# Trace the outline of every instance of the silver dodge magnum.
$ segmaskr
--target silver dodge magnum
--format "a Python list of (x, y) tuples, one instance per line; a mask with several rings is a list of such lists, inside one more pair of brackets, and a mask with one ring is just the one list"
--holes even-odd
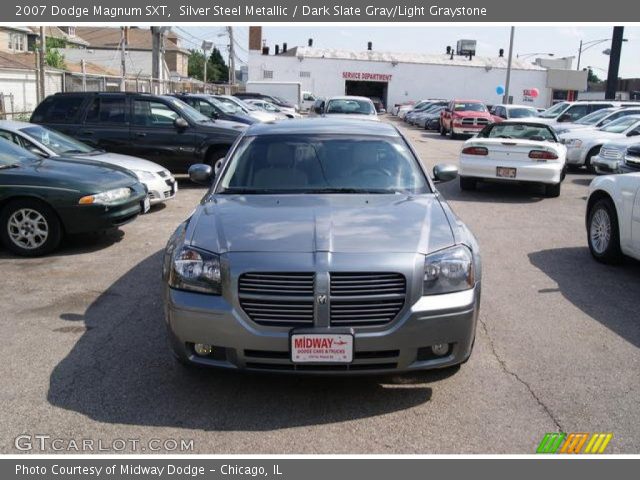
[(481, 267), (477, 241), (436, 190), (435, 184), (455, 178), (458, 170), (451, 165), (436, 165), (432, 177), (426, 172), (411, 145), (395, 127), (385, 123), (314, 118), (252, 125), (238, 140), (214, 172), (209, 165), (194, 165), (189, 172), (193, 182), (205, 183), (211, 187), (191, 216), (171, 236), (164, 255), (165, 307), (170, 344), (177, 359), (186, 364), (259, 371), (331, 374), (378, 374), (446, 367), (463, 363), (469, 358), (474, 342), (480, 299)]

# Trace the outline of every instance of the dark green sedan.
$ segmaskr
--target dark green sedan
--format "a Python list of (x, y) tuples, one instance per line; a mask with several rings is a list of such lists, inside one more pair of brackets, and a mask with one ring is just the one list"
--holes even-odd
[(0, 239), (5, 247), (13, 253), (24, 256), (37, 256), (46, 254), (57, 248), (65, 234), (97, 232), (117, 227), (131, 221), (148, 206), (145, 187), (131, 174), (91, 162), (81, 162), (76, 159), (67, 161), (59, 157), (54, 160), (44, 159), (3, 139), (0, 139)]

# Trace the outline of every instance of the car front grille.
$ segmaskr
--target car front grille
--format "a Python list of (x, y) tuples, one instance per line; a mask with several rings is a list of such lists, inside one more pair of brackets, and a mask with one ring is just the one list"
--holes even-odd
[(608, 159), (618, 160), (618, 159), (622, 158), (622, 153), (620, 149), (616, 148), (606, 147), (602, 147), (599, 153), (599, 156), (603, 158)]
[(168, 172), (164, 170), (160, 171), (158, 171), (157, 174), (162, 178), (164, 178), (168, 176)]
[(403, 275), (395, 273), (355, 273), (335, 272), (330, 274), (330, 322), (332, 326), (349, 326), (358, 327), (383, 325), (393, 321), (404, 305), (406, 292), (406, 281)]
[(463, 118), (461, 122), (462, 125), (486, 125), (489, 123), (488, 119), (484, 118)]
[(244, 273), (239, 277), (238, 289), (240, 304), (245, 312), (255, 323), (266, 326), (295, 327), (312, 327), (314, 322), (314, 273), (307, 272), (301, 273), (296, 272), (290, 273), (274, 272), (270, 273)]
[[(404, 305), (406, 294), (406, 281), (404, 276), (397, 273), (375, 272), (332, 272), (330, 276), (330, 325), (338, 327), (364, 327), (385, 325), (394, 320)], [(307, 272), (301, 273), (282, 273), (278, 272), (262, 273), (251, 272), (242, 274), (239, 278), (238, 289), (240, 305), (251, 320), (260, 325), (278, 327), (312, 327), (314, 322), (315, 274)]]

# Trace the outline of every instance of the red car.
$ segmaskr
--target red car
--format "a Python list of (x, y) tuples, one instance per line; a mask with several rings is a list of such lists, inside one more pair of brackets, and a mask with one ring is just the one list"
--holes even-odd
[(484, 128), (488, 124), (492, 123), (492, 117), (488, 110), (483, 102), (476, 100), (453, 99), (440, 114), (440, 134), (444, 136), (450, 132), (451, 138), (455, 138), (459, 135), (474, 135)]

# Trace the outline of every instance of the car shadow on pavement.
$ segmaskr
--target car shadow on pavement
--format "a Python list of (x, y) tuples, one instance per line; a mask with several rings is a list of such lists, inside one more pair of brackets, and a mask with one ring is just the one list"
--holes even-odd
[(465, 191), (461, 190), (458, 179), (449, 182), (438, 184), (437, 189), (447, 201), (458, 201), (490, 203), (518, 204), (539, 202), (546, 198), (542, 187), (537, 185), (494, 183), (489, 183), (479, 182), (475, 190), (471, 191)]
[(381, 415), (406, 409), (423, 404), (431, 399), (432, 389), (428, 384), (442, 380), (456, 371), (452, 370), (407, 376), (378, 378), (299, 377), (250, 374), (204, 369), (189, 369), (178, 364), (170, 354), (166, 340), (163, 312), (161, 269), (162, 251), (145, 259), (116, 281), (91, 304), (82, 315), (63, 313), (60, 318), (70, 323), (64, 332), (81, 335), (70, 352), (52, 371), (47, 399), (51, 405), (80, 413), (100, 422), (224, 431), (233, 430), (261, 431), (338, 422)]
[(640, 348), (640, 317), (638, 313), (638, 300), (640, 296), (640, 262), (628, 259), (621, 265), (612, 266), (599, 263), (593, 259), (587, 247), (575, 247), (544, 250), (528, 254), (531, 263), (557, 283), (559, 292), (568, 300), (585, 313), (635, 346)]

